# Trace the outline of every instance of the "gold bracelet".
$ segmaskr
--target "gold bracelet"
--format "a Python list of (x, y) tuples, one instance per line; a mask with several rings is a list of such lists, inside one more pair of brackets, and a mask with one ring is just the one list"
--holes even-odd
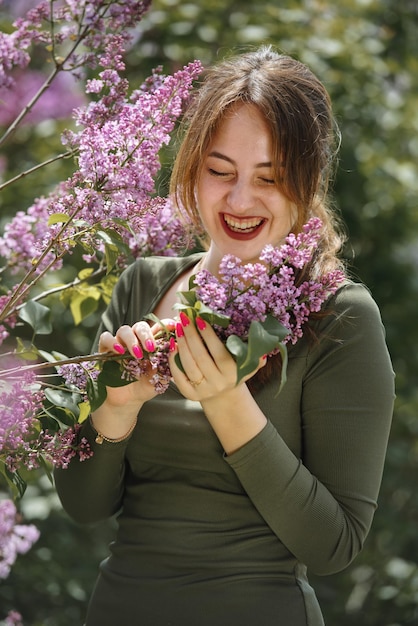
[(92, 427), (97, 433), (95, 440), (96, 443), (100, 445), (105, 441), (111, 443), (118, 443), (123, 441), (127, 439), (132, 433), (136, 425), (137, 421), (136, 419), (126, 434), (122, 437), (114, 439), (109, 438), (105, 436), (97, 430), (93, 422), (92, 416), (90, 414), (90, 423)]

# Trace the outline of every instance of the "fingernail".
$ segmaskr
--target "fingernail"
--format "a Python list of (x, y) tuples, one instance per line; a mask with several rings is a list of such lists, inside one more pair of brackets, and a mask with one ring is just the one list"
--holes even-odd
[(170, 337), (169, 346), (169, 351), (172, 352), (176, 351), (176, 343), (173, 337)]
[(139, 345), (134, 345), (132, 348), (132, 352), (137, 359), (142, 359), (143, 357), (143, 352)]
[(262, 356), (262, 359), (266, 360), (268, 356), (269, 355), (265, 354)]
[(145, 342), (145, 347), (148, 352), (153, 352), (155, 349), (155, 343), (153, 340), (149, 339), (148, 338)]
[(184, 326), (182, 327), (187, 327), (190, 323), (190, 321), (186, 314), (182, 311), (181, 311), (179, 315), (181, 322), (181, 324)]
[(125, 348), (120, 344), (118, 343), (116, 343), (113, 345), (113, 349), (120, 354), (124, 354), (125, 352)]
[(178, 322), (176, 325), (176, 336), (180, 338), (184, 336), (184, 333), (182, 325)]
[(196, 317), (196, 324), (199, 330), (203, 331), (206, 327), (206, 322), (200, 317)]

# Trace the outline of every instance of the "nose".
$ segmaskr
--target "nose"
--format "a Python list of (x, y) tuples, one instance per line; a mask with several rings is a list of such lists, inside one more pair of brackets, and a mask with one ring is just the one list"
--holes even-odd
[(243, 213), (254, 207), (255, 201), (253, 190), (251, 185), (243, 180), (236, 180), (228, 191), (227, 201), (228, 207), (235, 213)]

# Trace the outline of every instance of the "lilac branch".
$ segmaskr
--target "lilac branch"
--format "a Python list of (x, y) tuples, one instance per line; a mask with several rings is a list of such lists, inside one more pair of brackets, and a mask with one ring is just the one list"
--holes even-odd
[(33, 173), (42, 168), (47, 166), (56, 161), (68, 158), (73, 156), (78, 152), (75, 150), (69, 150), (68, 152), (62, 153), (51, 158), (41, 163), (36, 165), (29, 169), (20, 173), (13, 178), (0, 185), (0, 191), (1, 191), (8, 186)]

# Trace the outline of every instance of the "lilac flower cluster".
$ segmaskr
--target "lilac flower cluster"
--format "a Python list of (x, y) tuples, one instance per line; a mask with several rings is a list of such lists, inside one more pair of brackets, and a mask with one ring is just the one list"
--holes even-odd
[(129, 247), (134, 258), (159, 255), (164, 256), (174, 256), (190, 248), (194, 242), (193, 233), (188, 231), (184, 222), (177, 214), (169, 198), (158, 198), (152, 200), (147, 211), (147, 217), (145, 221), (143, 218), (131, 219), (131, 225), (133, 230), (133, 234), (129, 241)]
[[(106, 220), (114, 222), (114, 218), (127, 221), (135, 219), (147, 208), (150, 196), (155, 192), (154, 179), (160, 167), (158, 153), (163, 145), (169, 143), (176, 119), (180, 115), (184, 101), (188, 99), (191, 84), (201, 71), (201, 64), (196, 61), (171, 76), (160, 77), (151, 88), (148, 84), (133, 92), (130, 98), (126, 97), (126, 83), (115, 69), (107, 69), (109, 51), (100, 62), (105, 68), (99, 75), (100, 79), (89, 83), (90, 90), (100, 91), (103, 97), (97, 102), (93, 102), (86, 108), (76, 112), (76, 123), (84, 128), (78, 133), (67, 132), (63, 139), (65, 143), (78, 152), (79, 175), (89, 190), (94, 190), (96, 195), (90, 194), (90, 202), (78, 202), (77, 218), (92, 226), (99, 223), (106, 226)], [(120, 42), (115, 38), (112, 48), (112, 63), (117, 59)], [(118, 70), (123, 65), (119, 59)]]
[(80, 460), (85, 460), (92, 454), (88, 442), (83, 438), (79, 440), (79, 426), (52, 433), (41, 429), (40, 422), (38, 418), (43, 412), (44, 394), (36, 380), (35, 373), (28, 371), (23, 375), (21, 379), (10, 384), (3, 383), (0, 395), (0, 460), (10, 472), (16, 472), (22, 467), (32, 470), (40, 467), (43, 459), (58, 467), (67, 467), (69, 462), (74, 456), (78, 455)]
[[(19, 524), (16, 507), (12, 501), (7, 499), (0, 502), (0, 579), (7, 578), (8, 574), (18, 555), (26, 553), (38, 539), (40, 534), (38, 529), (33, 525)], [(14, 622), (10, 621), (10, 624), (15, 623), (18, 618), (16, 613)]]
[[(109, 34), (107, 47), (98, 62), (104, 68), (97, 79), (88, 82), (88, 89), (100, 96), (98, 100), (75, 112), (76, 122), (83, 129), (77, 133), (66, 131), (62, 142), (78, 155), (79, 169), (66, 181), (57, 186), (47, 197), (37, 198), (26, 214), (20, 211), (5, 228), (4, 236), (0, 238), (0, 255), (7, 259), (12, 272), (25, 272), (27, 277), (40, 277), (49, 270), (60, 268), (63, 257), (79, 243), (87, 250), (95, 251), (84, 258), (97, 261), (97, 251), (104, 250), (103, 229), (115, 230), (127, 245), (132, 244), (135, 255), (139, 254), (138, 242), (132, 234), (146, 228), (148, 209), (153, 215), (149, 231), (153, 231), (159, 247), (158, 253), (164, 253), (160, 230), (157, 234), (154, 221), (159, 202), (149, 200), (155, 191), (154, 178), (160, 166), (158, 156), (159, 149), (170, 140), (170, 135), (184, 102), (188, 97), (192, 83), (201, 71), (201, 63), (196, 61), (171, 76), (162, 76), (158, 71), (128, 98), (128, 83), (118, 74), (124, 67), (122, 59), (124, 37)], [(180, 221), (170, 221), (167, 207), (160, 224), (166, 223), (168, 230), (166, 248), (171, 254), (173, 240), (180, 240)], [(15, 293), (7, 308), (0, 311), (0, 321), (9, 321), (15, 312), (19, 294)], [(125, 9), (133, 10), (133, 3), (127, 0)], [(117, 21), (121, 18), (117, 11), (112, 18)]]
[(26, 440), (33, 432), (36, 428), (37, 422), (35, 415), (40, 411), (44, 397), (40, 390), (33, 372), (26, 372), (19, 380), (15, 381), (10, 384), (4, 383), (0, 387), (0, 453), (1, 457), (7, 456), (8, 451), (21, 447), (26, 445)]
[(22, 615), (18, 612), (14, 610), (10, 610), (3, 623), (4, 625), (5, 626), (23, 626)]
[(167, 390), (171, 377), (171, 373), (168, 360), (170, 342), (168, 333), (163, 336), (155, 338), (155, 351), (146, 354), (146, 358), (139, 360), (131, 358), (121, 360), (121, 378), (130, 381), (135, 381), (142, 375), (147, 374), (151, 383), (158, 394), (162, 394)]
[(231, 320), (227, 328), (217, 328), (218, 335), (224, 340), (231, 335), (236, 335), (245, 340), (252, 321), (263, 322), (269, 313), (290, 331), (283, 343), (295, 343), (303, 335), (303, 327), (311, 313), (319, 311), (326, 300), (333, 294), (344, 279), (344, 274), (340, 270), (330, 271), (313, 282), (310, 278), (298, 284), (298, 271), (308, 265), (311, 261), (321, 235), (321, 221), (317, 218), (312, 218), (298, 235), (290, 234), (283, 245), (279, 247), (268, 245), (264, 248), (260, 256), (260, 262), (243, 264), (237, 257), (228, 254), (222, 259), (219, 270), (219, 279), (206, 270), (198, 272), (195, 279), (197, 298), (215, 312), (228, 316)]
[[(16, 30), (9, 35), (4, 34), (0, 40), (0, 49), (3, 59), (0, 68), (0, 85), (10, 85), (11, 80), (8, 74), (13, 66), (26, 67), (30, 60), (27, 51), (32, 44), (41, 44), (56, 52), (58, 46), (65, 45), (69, 42), (83, 42), (83, 49), (80, 53), (77, 45), (69, 45), (69, 50), (60, 60), (60, 70), (74, 70), (83, 66), (94, 68), (97, 63), (97, 53), (110, 39), (114, 33), (120, 32), (127, 43), (131, 38), (130, 29), (139, 22), (150, 6), (152, 0), (65, 0), (60, 3), (52, 3), (52, 17), (51, 13), (51, 2), (44, 0), (28, 11), (25, 17), (18, 18), (14, 23)], [(53, 22), (54, 28), (49, 27)]]
[(75, 390), (85, 397), (86, 397), (86, 393), (87, 385), (89, 380), (96, 381), (100, 372), (95, 361), (84, 361), (80, 363), (76, 363), (64, 364), (56, 368), (58, 375), (62, 377), (66, 386), (71, 389)]

